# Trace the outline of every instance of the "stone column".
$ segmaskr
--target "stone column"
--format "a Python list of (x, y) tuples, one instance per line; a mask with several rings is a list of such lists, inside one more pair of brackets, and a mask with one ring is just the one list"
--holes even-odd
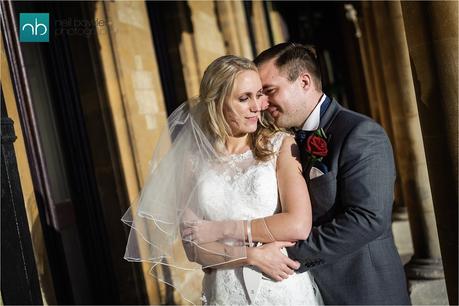
[[(198, 69), (198, 85), (206, 68), (215, 59), (226, 54), (223, 37), (218, 26), (214, 1), (188, 1), (188, 5), (191, 13), (191, 19), (193, 30), (193, 40)], [(197, 95), (198, 91), (192, 94)]]
[[(368, 95), (370, 97), (368, 101), (371, 117), (376, 121), (381, 122), (379, 114), (380, 92), (376, 90), (374, 75), (374, 68), (371, 56), (372, 50), (371, 37), (371, 26), (369, 17), (367, 13), (369, 6), (369, 2), (362, 2), (361, 6), (363, 13), (364, 19), (360, 21), (361, 27), (361, 34), (358, 38), (358, 42), (362, 63), (364, 73), (365, 83)], [(355, 10), (352, 5), (347, 5), (348, 11), (346, 15), (349, 20), (354, 22), (354, 24), (358, 22), (358, 18)], [(387, 130), (387, 125), (383, 127)]]
[(383, 71), (382, 69), (383, 63), (379, 61), (381, 57), (378, 43), (375, 19), (370, 3), (366, 2), (361, 2), (362, 16), (361, 20), (362, 26), (362, 43), (366, 60), (364, 64), (369, 66), (364, 72), (368, 74), (367, 81), (371, 84), (367, 87), (370, 98), (369, 104), (373, 118), (381, 123), (391, 140), (393, 146), (397, 171), (397, 177), (395, 185), (394, 204), (394, 218), (405, 220), (407, 218), (406, 207), (403, 201), (400, 178), (400, 171), (399, 160), (394, 139), (391, 119), (390, 115), (389, 104), (384, 85), (385, 84)]
[(251, 20), (253, 28), (255, 39), (256, 52), (258, 54), (270, 47), (270, 44), (268, 30), (268, 26), (266, 22), (264, 9), (262, 1), (252, 1), (252, 16)]
[(457, 245), (458, 241), (457, 228), (458, 201), (457, 186), (457, 134), (458, 96), (457, 91), (458, 75), (458, 2), (403, 2), (402, 6), (416, 92), (426, 152), (428, 166), (441, 249), (450, 304), (458, 304), (457, 289), (458, 284), (457, 273), (458, 268)]
[(399, 168), (402, 188), (403, 198), (408, 210), (410, 226), (413, 240), (414, 256), (406, 267), (407, 275), (410, 279), (434, 279), (443, 277), (443, 272), (431, 192), (422, 135), (407, 43), (400, 1), (392, 2), (373, 2), (372, 6), (375, 18), (380, 52), (384, 75), (386, 92), (388, 99), (392, 122), (395, 145), (399, 159)]
[[(218, 26), (215, 3), (211, 1), (182, 1), (173, 3), (174, 9), (170, 9), (167, 13), (173, 16), (167, 19), (177, 22), (168, 26), (173, 37), (170, 43), (173, 47), (178, 49), (178, 53), (179, 61), (176, 63), (183, 75), (183, 80), (186, 93), (186, 98), (191, 98), (198, 95), (200, 82), (205, 69), (212, 61), (218, 57), (226, 54), (225, 42)], [(174, 72), (180, 74), (175, 67)]]
[[(162, 130), (167, 122), (160, 77), (146, 7), (144, 2), (106, 2), (98, 1), (95, 6), (95, 17), (99, 20), (106, 21), (107, 27), (102, 31), (97, 31), (99, 47), (98, 55), (101, 61), (101, 69), (105, 79), (105, 90), (112, 115), (114, 130), (120, 156), (120, 163), (130, 204), (134, 202), (149, 171), (149, 162)], [(143, 262), (142, 267), (146, 291), (149, 304), (159, 304), (161, 300), (160, 283), (150, 275), (151, 264)], [(127, 207), (119, 207), (120, 211)], [(140, 247), (141, 252), (146, 251)]]
[[(388, 100), (385, 84), (384, 75), (382, 67), (384, 64), (381, 60), (381, 54), (377, 38), (379, 33), (377, 29), (378, 24), (375, 24), (375, 16), (370, 7), (366, 8), (363, 6), (366, 16), (366, 20), (367, 25), (365, 31), (368, 45), (369, 63), (371, 66), (371, 78), (373, 82), (374, 92), (374, 107), (377, 113), (379, 121), (386, 130), (392, 141), (393, 139), (392, 124), (390, 116), (390, 106)], [(369, 7), (370, 4), (366, 3)]]
[(182, 68), (186, 90), (187, 97), (190, 98), (199, 93), (199, 89), (200, 73), (197, 62), (197, 52), (196, 47), (194, 44), (192, 26), (188, 21), (189, 15), (189, 9), (186, 2), (177, 2), (178, 9), (177, 14), (180, 21), (180, 27), (182, 30), (180, 34), (181, 38), (179, 46), (179, 50)]
[[(446, 1), (438, 2), (432, 1), (426, 3), (426, 12), (433, 38), (432, 46), (434, 51), (439, 88), (443, 97), (440, 101), (443, 111), (443, 116), (445, 121), (449, 147), (448, 149), (455, 175), (458, 173), (458, 140), (457, 136), (458, 126), (458, 27), (458, 1)], [(458, 177), (457, 175), (454, 176), (455, 186), (458, 186)]]
[(289, 36), (287, 26), (279, 12), (273, 8), (273, 5), (271, 1), (266, 2), (266, 3), (268, 10), (268, 17), (270, 21), (272, 34), (273, 36), (273, 41), (275, 45), (281, 43), (285, 42), (287, 41)]
[(248, 28), (242, 1), (216, 1), (215, 4), (216, 5), (218, 18), (225, 44), (227, 53), (253, 59)]

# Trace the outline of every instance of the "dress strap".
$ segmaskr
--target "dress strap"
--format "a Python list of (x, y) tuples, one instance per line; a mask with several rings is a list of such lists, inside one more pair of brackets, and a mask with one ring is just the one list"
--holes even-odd
[(285, 137), (289, 135), (288, 133), (284, 132), (277, 132), (277, 133), (273, 135), (271, 139), (271, 143), (273, 147), (273, 150), (277, 156), (279, 152), (283, 141)]

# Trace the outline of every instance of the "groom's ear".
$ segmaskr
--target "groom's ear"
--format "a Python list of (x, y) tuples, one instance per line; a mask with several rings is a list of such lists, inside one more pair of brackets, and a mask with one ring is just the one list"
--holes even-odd
[(312, 78), (310, 74), (307, 72), (302, 72), (298, 77), (302, 88), (305, 90), (307, 90), (313, 86), (312, 82)]

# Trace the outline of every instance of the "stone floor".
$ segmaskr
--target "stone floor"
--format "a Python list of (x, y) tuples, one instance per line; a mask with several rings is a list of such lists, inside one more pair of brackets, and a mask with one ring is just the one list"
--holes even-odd
[[(448, 305), (448, 300), (446, 290), (446, 285), (444, 279), (442, 280), (416, 281), (410, 281), (410, 296), (413, 305)], [(411, 234), (408, 220), (402, 218), (401, 220), (395, 220), (392, 225), (396, 245), (402, 260), (403, 264), (405, 264), (409, 261), (413, 254), (413, 246), (411, 238)]]

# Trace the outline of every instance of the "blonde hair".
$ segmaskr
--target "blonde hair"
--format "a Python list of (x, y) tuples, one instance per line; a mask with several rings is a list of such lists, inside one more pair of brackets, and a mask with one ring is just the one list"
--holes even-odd
[[(230, 135), (230, 127), (224, 116), (224, 106), (233, 90), (235, 80), (239, 73), (249, 70), (258, 72), (256, 65), (251, 61), (247, 59), (231, 55), (227, 55), (218, 58), (211, 63), (205, 71), (200, 86), (199, 96), (198, 98), (200, 103), (205, 103), (207, 109), (205, 122), (210, 133), (215, 139), (215, 145), (217, 149), (222, 148)], [(249, 135), (251, 140), (251, 147), (257, 160), (265, 161), (270, 159), (274, 155), (269, 139), (271, 136), (279, 130), (274, 124), (273, 121), (266, 118), (266, 114), (262, 114), (262, 119), (256, 130), (253, 134)]]

